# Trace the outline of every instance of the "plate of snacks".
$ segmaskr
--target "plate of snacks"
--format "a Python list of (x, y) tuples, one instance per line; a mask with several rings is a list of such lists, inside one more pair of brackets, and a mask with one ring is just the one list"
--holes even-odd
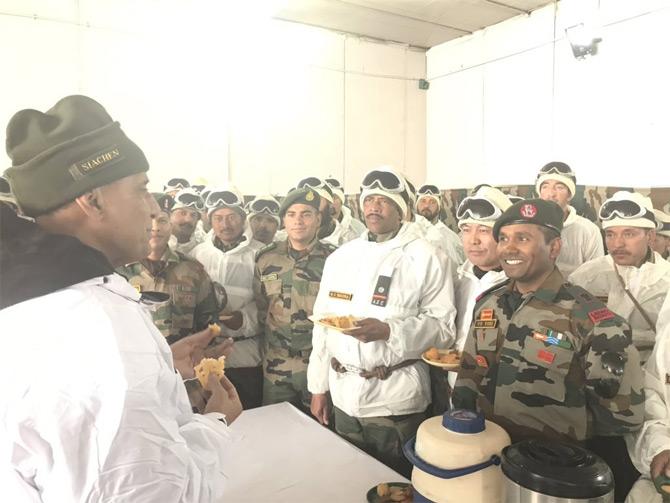
[(341, 316), (328, 314), (330, 315), (322, 315), (318, 316), (314, 315), (307, 317), (314, 323), (323, 326), (327, 328), (339, 331), (352, 330), (359, 328), (355, 323), (360, 319), (351, 315)]
[(431, 347), (421, 355), (423, 360), (430, 365), (436, 366), (448, 370), (457, 370), (460, 368), (461, 356), (457, 350), (452, 349), (444, 350), (440, 350), (434, 347)]
[(367, 493), (367, 501), (370, 503), (411, 503), (413, 499), (412, 495), (413, 493), (411, 484), (399, 482), (388, 482), (379, 484), (371, 488)]

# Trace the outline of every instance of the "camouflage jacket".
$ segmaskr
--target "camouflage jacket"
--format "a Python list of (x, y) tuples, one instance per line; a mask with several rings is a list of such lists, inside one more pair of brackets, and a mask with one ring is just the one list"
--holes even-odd
[(270, 244), (257, 255), (253, 288), (258, 309), (259, 321), (266, 346), (294, 351), (306, 351), (312, 349), (312, 333), (313, 323), (309, 320), (318, 291), (322, 276), (325, 260), (336, 248), (316, 240), (306, 253), (296, 260), (291, 256), (297, 253), (289, 250), (288, 240)]
[(210, 278), (200, 263), (168, 248), (162, 259), (164, 266), (154, 277), (146, 260), (128, 265), (116, 270), (121, 274), (128, 278), (129, 283), (139, 291), (156, 291), (170, 294), (169, 302), (156, 308), (152, 314), (154, 322), (163, 335), (172, 343), (191, 333), (204, 329), (210, 321), (215, 320), (219, 311), (219, 303)]
[(523, 296), (514, 290), (514, 282), (508, 281), (484, 294), (475, 307), (452, 400), (455, 407), (482, 411), (486, 417), (506, 429), (514, 441), (535, 437), (569, 441), (580, 441), (596, 435), (618, 435), (637, 430), (642, 424), (644, 411), (643, 376), (637, 351), (632, 344), (631, 331), (625, 320), (611, 312), (601, 301), (583, 289), (565, 282), (556, 268), (537, 291)]

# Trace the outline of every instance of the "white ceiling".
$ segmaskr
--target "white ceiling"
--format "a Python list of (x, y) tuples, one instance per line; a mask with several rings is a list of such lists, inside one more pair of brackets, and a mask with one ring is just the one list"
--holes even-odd
[(422, 48), (427, 48), (471, 33), (484, 27), (492, 25), (521, 14), (527, 14), (540, 7), (551, 3), (555, 0), (283, 0), (281, 9), (273, 16), (278, 19), (306, 24), (383, 40), (399, 42)]

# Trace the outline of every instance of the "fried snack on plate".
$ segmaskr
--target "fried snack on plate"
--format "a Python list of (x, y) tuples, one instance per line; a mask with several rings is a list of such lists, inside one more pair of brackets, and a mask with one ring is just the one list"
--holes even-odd
[(425, 353), (425, 356), (427, 359), (436, 361), (440, 360), (440, 354), (438, 349), (434, 347), (430, 347)]
[(209, 358), (203, 358), (198, 365), (194, 367), (196, 377), (197, 377), (203, 388), (207, 389), (207, 383), (210, 373), (214, 373), (219, 379), (223, 376), (225, 365), (225, 356), (221, 356), (219, 359)]
[(356, 317), (349, 315), (345, 316), (333, 316), (325, 317), (319, 320), (319, 322), (339, 329), (348, 329), (356, 327)]
[(454, 351), (450, 351), (441, 355), (440, 354), (439, 360), (441, 363), (450, 364), (460, 364), (460, 356), (458, 352)]
[(390, 493), (389, 487), (387, 483), (382, 483), (377, 485), (377, 495), (382, 498), (383, 498), (387, 497)]

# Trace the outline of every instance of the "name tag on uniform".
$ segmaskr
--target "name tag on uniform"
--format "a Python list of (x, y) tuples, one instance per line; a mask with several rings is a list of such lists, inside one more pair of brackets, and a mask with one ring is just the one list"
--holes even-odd
[(379, 276), (373, 294), (371, 302), (374, 306), (384, 307), (387, 305), (388, 297), (392, 278), (389, 276)]
[(278, 278), (278, 274), (276, 273), (271, 273), (273, 274), (265, 275), (261, 276), (261, 282), (265, 282), (277, 280)]
[(334, 291), (330, 291), (329, 293), (329, 297), (341, 300), (351, 301), (353, 297), (353, 294), (346, 293)]

